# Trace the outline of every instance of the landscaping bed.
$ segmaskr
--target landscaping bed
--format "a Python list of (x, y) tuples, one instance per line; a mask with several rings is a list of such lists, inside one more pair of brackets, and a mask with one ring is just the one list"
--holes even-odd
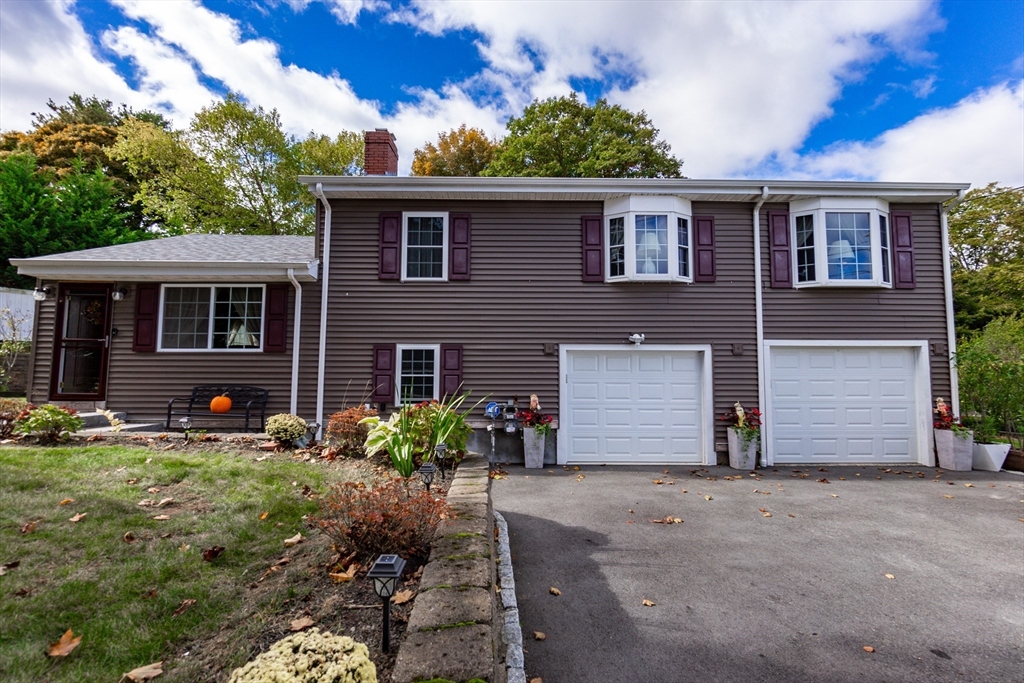
[[(308, 619), (320, 628), (367, 644), (381, 681), (388, 681), (412, 602), (392, 606), (392, 653), (381, 653), (381, 602), (363, 576), (337, 583), (340, 558), (324, 535), (307, 526), (307, 517), (318, 510), (317, 500), (332, 483), (350, 481), (372, 484), (393, 471), (380, 460), (321, 458), (318, 450), (272, 452), (260, 450), (258, 441), (247, 436), (184, 440), (180, 435), (121, 435), (96, 442), (50, 447), (0, 446), (0, 564), (5, 566), (0, 586), (0, 679), (6, 681), (114, 681), (130, 670), (163, 660), (162, 681), (227, 681), (230, 672), (290, 633), (296, 620)], [(69, 629), (83, 640), (67, 657), (48, 657), (46, 651)], [(416, 591), (419, 575), (410, 565), (403, 590)], [(443, 491), (446, 482), (437, 481), (432, 491)], [(304, 540), (285, 547), (299, 533)]]

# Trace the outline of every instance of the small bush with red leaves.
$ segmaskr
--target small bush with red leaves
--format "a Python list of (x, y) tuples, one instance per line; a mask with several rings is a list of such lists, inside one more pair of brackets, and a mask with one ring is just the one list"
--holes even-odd
[(378, 415), (378, 410), (361, 406), (357, 406), (332, 414), (329, 418), (326, 433), (326, 445), (338, 454), (350, 457), (365, 457), (364, 445), (370, 426), (358, 422), (364, 418)]
[(441, 520), (449, 516), (449, 507), (446, 501), (436, 499), (426, 490), (414, 490), (408, 480), (395, 478), (371, 488), (362, 483), (348, 482), (331, 486), (329, 492), (320, 499), (320, 512), (311, 522), (330, 538), (338, 551), (346, 554), (357, 553), (356, 560), (369, 560), (379, 554), (395, 554), (425, 561)]
[(5, 439), (10, 438), (13, 434), (16, 422), (23, 412), (27, 410), (29, 405), (25, 400), (18, 398), (0, 398), (0, 438)]

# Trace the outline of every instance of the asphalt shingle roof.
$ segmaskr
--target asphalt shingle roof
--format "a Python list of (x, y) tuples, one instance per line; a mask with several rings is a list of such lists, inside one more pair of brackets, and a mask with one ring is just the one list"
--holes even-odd
[(31, 260), (42, 261), (81, 261), (196, 262), (281, 263), (309, 262), (315, 259), (315, 237), (286, 235), (279, 236), (191, 234), (126, 244), (68, 252), (38, 257)]

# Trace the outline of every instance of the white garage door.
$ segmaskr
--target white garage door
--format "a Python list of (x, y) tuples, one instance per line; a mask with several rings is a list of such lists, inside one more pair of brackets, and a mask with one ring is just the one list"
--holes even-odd
[(574, 463), (702, 463), (702, 353), (693, 351), (638, 350), (617, 351), (567, 350), (565, 380), (566, 403), (559, 427), (565, 432), (566, 462)]
[(916, 418), (916, 350), (909, 348), (883, 347), (776, 347), (770, 350), (772, 437), (775, 463), (877, 463), (918, 461)]

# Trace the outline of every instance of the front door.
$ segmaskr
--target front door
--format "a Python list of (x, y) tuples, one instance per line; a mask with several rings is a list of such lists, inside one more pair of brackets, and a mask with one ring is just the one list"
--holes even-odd
[(111, 286), (107, 284), (60, 284), (58, 297), (56, 335), (51, 382), (51, 400), (67, 399), (86, 400), (105, 400), (105, 388), (111, 324)]

